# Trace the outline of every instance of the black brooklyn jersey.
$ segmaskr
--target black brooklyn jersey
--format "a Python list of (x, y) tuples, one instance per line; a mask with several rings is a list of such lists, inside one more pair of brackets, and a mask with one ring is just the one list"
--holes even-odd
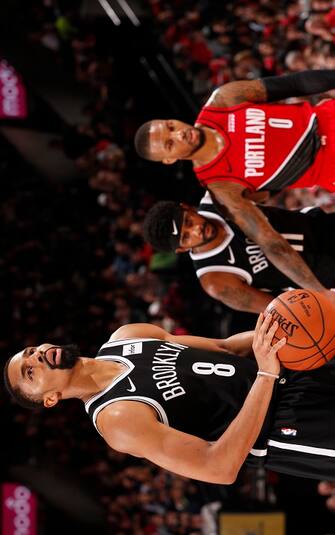
[[(112, 381), (110, 385), (87, 401), (85, 407), (95, 426), (97, 416), (102, 409), (112, 403), (123, 400), (138, 401), (149, 405), (156, 411), (159, 421), (176, 429), (210, 441), (218, 439), (238, 413), (256, 377), (257, 365), (255, 361), (223, 353), (195, 349), (182, 344), (153, 339), (143, 339), (139, 338), (106, 342), (100, 349), (96, 358), (125, 364), (126, 370)], [(262, 462), (269, 469), (298, 476), (335, 480), (335, 427), (332, 423), (335, 406), (335, 358), (317, 370), (302, 372), (285, 371), (278, 382), (263, 428), (246, 461), (250, 466)]]
[[(246, 237), (239, 227), (233, 223), (224, 219), (213, 204), (210, 194), (207, 192), (202, 199), (198, 208), (198, 213), (209, 219), (214, 219), (223, 225), (227, 234), (225, 239), (220, 245), (209, 251), (190, 255), (198, 278), (209, 272), (223, 272), (237, 275), (250, 285), (259, 289), (274, 291), (279, 293), (295, 286), (294, 282), (289, 279), (274, 266), (264, 255), (259, 246)], [(326, 287), (335, 287), (335, 250), (332, 237), (335, 228), (335, 214), (327, 214), (319, 208), (306, 209), (306, 211), (290, 211), (269, 206), (258, 206), (268, 219), (272, 226), (287, 239), (294, 249), (298, 251), (315, 274)]]
[(131, 339), (127, 340), (106, 342), (100, 349), (96, 358), (124, 363), (126, 371), (115, 379), (106, 389), (90, 399), (84, 406), (95, 426), (99, 411), (111, 403), (123, 400), (131, 400), (145, 403), (154, 408), (160, 421), (174, 428), (207, 440), (214, 440), (218, 438), (240, 410), (256, 376), (257, 368), (256, 362), (246, 358), (235, 357), (225, 353), (200, 350), (180, 344), (154, 339)]

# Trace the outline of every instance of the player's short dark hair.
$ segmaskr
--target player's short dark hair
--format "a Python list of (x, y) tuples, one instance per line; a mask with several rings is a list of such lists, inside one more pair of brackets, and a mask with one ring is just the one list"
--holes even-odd
[(148, 121), (143, 124), (137, 131), (135, 135), (134, 142), (136, 151), (139, 156), (145, 159), (151, 160), (150, 146), (149, 139), (150, 129), (152, 122)]
[[(159, 251), (170, 252), (174, 251), (179, 246), (181, 225), (182, 225), (183, 215), (185, 210), (177, 203), (172, 201), (160, 201), (151, 207), (145, 218), (143, 226), (143, 231), (144, 239), (151, 244), (153, 248)], [(172, 235), (172, 223), (173, 219), (176, 223), (179, 231), (177, 235)]]
[(4, 367), (3, 374), (4, 384), (7, 391), (12, 398), (22, 407), (30, 410), (39, 408), (43, 407), (43, 400), (36, 400), (21, 392), (21, 390), (17, 387), (13, 387), (9, 381), (8, 368), (13, 356), (11, 356), (7, 361)]

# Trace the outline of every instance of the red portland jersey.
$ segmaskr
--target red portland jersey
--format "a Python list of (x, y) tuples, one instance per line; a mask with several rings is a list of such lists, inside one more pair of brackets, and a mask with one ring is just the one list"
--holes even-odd
[(312, 169), (321, 145), (316, 110), (307, 102), (289, 105), (245, 102), (245, 103), (227, 108), (221, 108), (208, 106), (202, 109), (195, 124), (201, 124), (216, 130), (224, 137), (225, 146), (213, 160), (207, 164), (194, 170), (200, 182), (206, 187), (208, 183), (224, 180), (241, 183), (251, 190), (280, 190), (286, 187), (305, 187), (315, 184), (315, 177)]

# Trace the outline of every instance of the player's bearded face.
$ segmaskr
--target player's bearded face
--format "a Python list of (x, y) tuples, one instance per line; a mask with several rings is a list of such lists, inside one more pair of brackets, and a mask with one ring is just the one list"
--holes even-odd
[(207, 220), (192, 210), (184, 211), (184, 216), (182, 229), (180, 242), (180, 246), (189, 249), (200, 247), (213, 241), (217, 237), (218, 231), (217, 227), (212, 222)]
[(60, 358), (58, 363), (53, 362), (53, 359), (49, 357), (48, 352), (47, 352), (45, 360), (49, 368), (54, 369), (72, 369), (75, 365), (79, 359), (81, 353), (78, 346), (74, 344), (69, 344), (67, 345), (58, 346), (61, 350)]
[(203, 129), (199, 128), (177, 120), (156, 120), (152, 122), (150, 134), (150, 146), (151, 158), (157, 161), (185, 159), (190, 159), (205, 143), (206, 137)]
[(182, 123), (174, 138), (174, 144), (177, 157), (182, 158), (189, 158), (194, 154), (204, 145), (205, 141), (205, 134), (203, 130), (199, 128), (193, 126), (185, 125)]
[(192, 150), (190, 154), (190, 156), (194, 154), (197, 151), (204, 145), (205, 141), (205, 134), (203, 130), (199, 128), (195, 127), (192, 127), (192, 132), (196, 132)]
[[(190, 126), (186, 125), (179, 130), (175, 136), (174, 141), (174, 146), (172, 149), (172, 154), (174, 149), (176, 157), (181, 159), (185, 158), (189, 158), (193, 156), (204, 144), (206, 140), (205, 134), (203, 130), (194, 126)], [(167, 158), (169, 155), (167, 153)]]
[(203, 239), (201, 245), (205, 245), (205, 244), (209, 243), (215, 239), (217, 235), (217, 228), (209, 222), (205, 221), (203, 227), (202, 231), (202, 235)]

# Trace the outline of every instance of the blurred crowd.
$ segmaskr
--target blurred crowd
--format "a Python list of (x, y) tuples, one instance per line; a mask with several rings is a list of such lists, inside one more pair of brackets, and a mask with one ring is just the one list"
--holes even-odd
[[(52, 146), (75, 162), (78, 175), (68, 183), (50, 184), (36, 174), (4, 140), (0, 138), (0, 154), (3, 201), (0, 213), (2, 255), (0, 261), (0, 302), (5, 313), (2, 319), (0, 345), (3, 358), (20, 347), (43, 341), (58, 343), (77, 342), (85, 355), (92, 356), (113, 331), (125, 323), (151, 321), (176, 334), (190, 333), (218, 336), (228, 332), (221, 322), (232, 313), (202, 294), (186, 260), (155, 253), (142, 239), (142, 223), (146, 212), (163, 192), (145, 179), (142, 165), (134, 155), (132, 141), (138, 122), (133, 96), (134, 87), (125, 92), (119, 80), (114, 57), (107, 47), (97, 20), (81, 15), (81, 0), (34, 0), (25, 10), (29, 39), (50, 51), (55, 62), (62, 63), (78, 82), (89, 89), (91, 98), (83, 112), (87, 120), (79, 125), (68, 125)], [(306, 69), (335, 68), (333, 27), (335, 18), (331, 0), (292, 1), (274, 0), (227, 2), (211, 0), (148, 0), (146, 4), (158, 43), (172, 59), (176, 71), (201, 106), (216, 87), (233, 80), (250, 79)], [(211, 515), (206, 505), (222, 501), (224, 490), (216, 488), (210, 492), (203, 486), (107, 449), (76, 403), (66, 413), (57, 409), (46, 416), (21, 412), (1, 395), (0, 410), (17, 440), (1, 444), (6, 450), (3, 458), (10, 465), (14, 460), (32, 464), (43, 460), (61, 465), (67, 472), (76, 471), (104, 504), (112, 535), (185, 535), (211, 533)], [(335, 195), (314, 187), (310, 190), (282, 192), (272, 197), (271, 203), (292, 209), (316, 204), (329, 211), (334, 211)], [(253, 484), (244, 481), (237, 487), (250, 498)], [(267, 502), (269, 507), (275, 503), (275, 491)], [(19, 446), (23, 439), (27, 447), (23, 453)], [(195, 318), (192, 310), (200, 311)]]
[[(0, 300), (4, 313), (2, 318), (0, 344), (3, 361), (19, 348), (46, 340), (56, 343), (77, 342), (85, 355), (93, 357), (112, 332), (124, 323), (154, 321), (177, 333), (189, 331), (180, 324), (182, 316), (191, 317), (190, 303), (185, 307), (174, 282), (167, 287), (166, 281), (148, 269), (151, 253), (141, 239), (140, 226), (148, 200), (140, 195), (136, 204), (129, 190), (127, 196), (127, 210), (120, 199), (122, 209), (106, 212), (92, 197), (90, 189), (81, 181), (65, 184), (49, 184), (34, 173), (2, 138), (0, 144), (2, 169), (7, 181), (2, 190), (4, 201), (0, 212), (1, 226), (7, 230), (1, 236)], [(112, 534), (201, 534), (201, 507), (206, 504), (206, 497), (200, 494), (196, 484), (111, 451), (97, 434), (82, 407), (75, 403), (48, 413), (30, 413), (9, 402), (5, 393), (1, 392), (0, 413), (8, 434), (1, 442), (2, 474), (13, 464), (36, 466), (55, 466), (69, 474), (76, 473), (80, 485), (91, 489), (104, 505)], [(183, 322), (192, 330), (190, 319)], [(169, 312), (177, 314), (175, 321)]]
[[(193, 88), (193, 92), (201, 98), (206, 96), (216, 87), (230, 81), (256, 78), (309, 69), (335, 68), (334, 37), (335, 18), (332, 0), (244, 0), (237, 2), (225, 2), (223, 6), (219, 0), (210, 1), (150, 0), (151, 10), (157, 24), (157, 35), (164, 46), (173, 52), (176, 67), (185, 73)], [(317, 31), (322, 25), (323, 31)]]

